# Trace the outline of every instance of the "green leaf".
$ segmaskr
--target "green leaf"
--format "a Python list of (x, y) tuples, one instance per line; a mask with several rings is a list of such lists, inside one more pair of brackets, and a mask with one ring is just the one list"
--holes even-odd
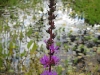
[(68, 60), (65, 60), (65, 64), (68, 65)]
[(0, 25), (0, 34), (3, 30), (2, 25)]
[(2, 45), (0, 42), (0, 56), (2, 53), (2, 49), (3, 51)]
[(58, 73), (58, 75), (61, 75), (62, 69), (61, 65), (60, 67), (59, 65), (56, 69)]
[(0, 67), (2, 67), (3, 61), (0, 57)]
[(13, 73), (15, 71), (11, 69), (7, 72)]
[(31, 75), (31, 72), (27, 72), (27, 73), (24, 74), (26, 75)]
[(75, 57), (74, 63), (77, 63), (78, 59), (76, 58)]
[(9, 54), (2, 54), (3, 58), (6, 58), (8, 55)]
[(91, 73), (86, 74), (89, 75), (91, 75)]
[(14, 49), (13, 44), (13, 42), (10, 42), (9, 47), (9, 54), (12, 55), (13, 53), (13, 47)]
[(25, 36), (23, 36), (23, 32), (21, 30), (20, 35), (20, 40), (23, 40), (21, 39)]
[(97, 65), (95, 68), (95, 72), (99, 70), (99, 66)]
[(24, 52), (19, 55), (22, 57), (26, 55), (26, 51), (24, 49)]
[(32, 33), (33, 29), (31, 28), (30, 27), (26, 34), (28, 36), (30, 36)]
[(61, 45), (61, 42), (56, 42), (56, 45), (59, 46)]
[(12, 41), (15, 42), (18, 36), (16, 33), (16, 30), (12, 36)]
[(5, 25), (4, 28), (5, 31), (9, 31), (10, 29), (11, 28), (7, 25)]
[(34, 53), (34, 52), (38, 47), (38, 46), (34, 41), (34, 44), (30, 52), (30, 53)]
[(29, 49), (33, 42), (32, 39), (29, 43), (28, 41), (27, 48)]
[(13, 49), (13, 42), (10, 42), (9, 48), (12, 49)]

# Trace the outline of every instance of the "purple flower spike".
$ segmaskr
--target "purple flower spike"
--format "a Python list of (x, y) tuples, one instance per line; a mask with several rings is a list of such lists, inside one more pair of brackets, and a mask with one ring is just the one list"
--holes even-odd
[(49, 27), (47, 31), (46, 29), (47, 34), (48, 32), (50, 36), (48, 40), (44, 40), (44, 41), (46, 45), (46, 47), (49, 51), (48, 55), (44, 55), (40, 60), (41, 64), (46, 68), (48, 67), (48, 70), (46, 70), (40, 75), (56, 75), (58, 74), (54, 71), (52, 71), (52, 66), (54, 66), (58, 64), (60, 60), (59, 57), (53, 55), (58, 52), (58, 48), (60, 48), (58, 46), (54, 46), (55, 41), (54, 43), (55, 34), (53, 33), (53, 29), (55, 29), (55, 24), (53, 20), (56, 18), (56, 14), (55, 16), (54, 12), (56, 9), (56, 5), (55, 7), (56, 3), (55, 0), (49, 0), (49, 5), (48, 5), (50, 10), (48, 12), (48, 18), (50, 27)]
[(58, 74), (54, 71), (49, 72), (49, 70), (45, 70), (41, 75), (56, 75)]
[(51, 46), (49, 46), (49, 48), (51, 51), (51, 53), (53, 53), (57, 50), (58, 50), (59, 47), (57, 45), (55, 48), (54, 44), (55, 43), (51, 44)]

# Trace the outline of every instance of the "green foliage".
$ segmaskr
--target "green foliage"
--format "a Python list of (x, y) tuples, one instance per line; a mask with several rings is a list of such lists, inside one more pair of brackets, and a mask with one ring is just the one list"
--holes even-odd
[(31, 28), (30, 27), (26, 33), (26, 34), (29, 38), (32, 34), (33, 29)]
[(97, 53), (100, 54), (100, 47), (97, 48)]
[(0, 24), (0, 34), (2, 32), (3, 28), (1, 27), (3, 27), (1, 23)]
[(7, 55), (8, 54), (2, 53), (3, 50), (2, 43), (0, 43), (0, 70), (3, 65), (3, 60)]
[(30, 48), (30, 53), (31, 55), (35, 53), (35, 52), (38, 47), (37, 43), (32, 41), (32, 39), (29, 43), (28, 41), (27, 47), (28, 49), (32, 46), (31, 50)]
[(66, 68), (68, 65), (69, 61), (67, 60), (65, 60)]
[(19, 2), (19, 0), (8, 0), (8, 4), (11, 5), (17, 5), (15, 4)]
[(12, 73), (15, 71), (11, 69), (7, 72)]
[(0, 42), (0, 67), (1, 67), (3, 63), (2, 58), (2, 53), (3, 47), (2, 49), (2, 44)]
[(19, 55), (22, 57), (26, 55), (26, 51), (24, 49), (24, 52)]
[(5, 31), (9, 31), (10, 27), (7, 25), (5, 25), (4, 28)]
[(64, 47), (67, 52), (69, 48), (70, 47), (66, 44), (64, 44)]
[(9, 47), (9, 54), (12, 55), (13, 54), (13, 50), (15, 47), (13, 42), (10, 42)]
[(76, 58), (74, 61), (74, 63), (77, 63), (78, 59)]
[(22, 30), (20, 33), (20, 40), (22, 40), (24, 36)]
[(12, 6), (17, 4), (17, 2), (18, 4), (20, 0), (0, 0), (0, 5), (3, 6)]
[(57, 69), (58, 75), (61, 75), (62, 71), (62, 67), (61, 66), (57, 66), (56, 71)]
[(91, 75), (91, 73), (87, 73), (87, 75)]
[(15, 19), (17, 19), (17, 17), (13, 14), (11, 12), (10, 17), (10, 18), (14, 20)]
[[(68, 0), (66, 1), (70, 2), (70, 6), (74, 9), (72, 10), (76, 10), (74, 11), (81, 17), (85, 17), (85, 21), (91, 25), (98, 24), (100, 24), (100, 13), (99, 15), (100, 11), (99, 7), (100, 9), (100, 3), (99, 5), (100, 1), (100, 0)], [(65, 1), (66, 0), (64, 0), (64, 1)]]
[(91, 36), (85, 36), (85, 40), (90, 40), (91, 38)]
[(1, 68), (3, 64), (3, 61), (0, 57), (0, 68)]
[(34, 44), (30, 52), (30, 54), (33, 54), (34, 52), (38, 47), (38, 46), (35, 41)]
[(2, 45), (0, 42), (0, 56), (2, 53), (2, 49), (3, 51)]
[(61, 42), (56, 42), (57, 47), (58, 46), (61, 46)]
[(28, 41), (27, 48), (29, 49), (33, 42), (32, 39), (29, 43)]

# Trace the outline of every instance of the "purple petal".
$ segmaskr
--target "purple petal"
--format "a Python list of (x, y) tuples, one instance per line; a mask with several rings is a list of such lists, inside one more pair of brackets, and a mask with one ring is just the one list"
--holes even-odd
[(54, 59), (55, 64), (58, 64), (60, 60), (60, 58), (56, 56), (52, 56), (53, 61)]
[(41, 64), (45, 67), (48, 67), (49, 66), (48, 61), (49, 63), (49, 56), (45, 55), (40, 59)]
[(55, 50), (54, 46), (54, 42), (53, 45), (52, 43), (50, 47), (48, 47), (52, 50)]
[(54, 47), (54, 43), (53, 42), (51, 46), (52, 46), (53, 49)]
[(49, 49), (50, 49), (52, 53), (57, 53), (56, 50), (57, 52), (59, 47), (58, 46), (54, 47), (54, 42), (50, 47), (49, 45)]
[(57, 46), (56, 45), (55, 50), (58, 50), (60, 48)]
[(47, 43), (47, 40), (44, 40), (45, 43)]
[(52, 44), (49, 48), (50, 50), (54, 50), (54, 44)]

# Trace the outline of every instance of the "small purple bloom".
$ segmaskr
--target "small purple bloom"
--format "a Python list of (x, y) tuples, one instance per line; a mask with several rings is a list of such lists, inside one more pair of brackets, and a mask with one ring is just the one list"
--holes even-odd
[(60, 59), (60, 58), (56, 56), (52, 56), (51, 59), (51, 61), (49, 57), (50, 56), (44, 55), (40, 60), (41, 64), (45, 67), (49, 67), (49, 65), (57, 65), (59, 63)]
[(49, 65), (49, 57), (46, 55), (44, 55), (40, 60), (41, 64), (45, 67), (48, 67)]
[(51, 63), (51, 65), (57, 65), (59, 63), (60, 59), (60, 58), (56, 56), (52, 56)]
[(50, 51), (51, 49), (51, 53), (57, 52), (55, 51), (58, 50), (59, 47), (57, 45), (55, 48), (54, 44), (54, 43), (50, 45), (52, 46), (49, 46)]
[(45, 43), (47, 43), (47, 40), (44, 40)]
[(54, 71), (49, 72), (49, 70), (45, 70), (41, 75), (56, 75), (58, 74)]

